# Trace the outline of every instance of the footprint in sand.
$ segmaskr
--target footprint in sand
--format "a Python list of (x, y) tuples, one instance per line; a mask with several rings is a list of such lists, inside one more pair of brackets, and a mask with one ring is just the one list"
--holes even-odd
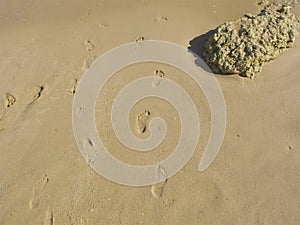
[(100, 29), (104, 29), (108, 27), (108, 25), (104, 23), (100, 23), (99, 26)]
[(164, 188), (167, 182), (167, 180), (164, 181), (156, 184), (155, 184), (151, 186), (151, 192), (152, 196), (156, 198), (157, 199), (161, 197), (162, 197), (164, 190)]
[(15, 104), (16, 100), (16, 99), (13, 95), (9, 94), (6, 94), (6, 95), (4, 99), (4, 106), (7, 108), (9, 108)]
[(160, 16), (156, 18), (153, 20), (156, 22), (168, 22), (168, 17), (162, 16)]
[(94, 56), (92, 56), (88, 58), (83, 61), (83, 64), (82, 69), (83, 71), (87, 70), (95, 59), (97, 57)]
[(83, 14), (80, 18), (81, 23), (85, 23), (87, 19), (91, 14), (91, 11), (89, 10)]
[(155, 184), (154, 183), (151, 187), (151, 192), (152, 196), (156, 198), (157, 199), (163, 196), (164, 188), (168, 180), (167, 178), (167, 174), (164, 168), (160, 166), (158, 166), (156, 170), (156, 175), (161, 178), (163, 178), (163, 181), (159, 183)]
[(88, 52), (89, 51), (90, 51), (94, 49), (95, 47), (95, 45), (89, 40), (85, 40), (83, 43), (83, 44)]
[(87, 108), (86, 108), (82, 106), (79, 108), (78, 107), (77, 113), (78, 115), (85, 116), (87, 113)]
[(140, 43), (144, 41), (146, 39), (142, 36), (138, 36), (140, 37), (136, 38), (135, 42), (138, 43)]
[(46, 210), (44, 221), (43, 225), (54, 225), (54, 218), (53, 211), (52, 211), (48, 209), (49, 210)]
[(11, 108), (16, 102), (16, 98), (12, 95), (8, 93), (3, 97), (2, 102), (2, 104), (0, 106), (0, 121), (4, 118), (6, 114), (10, 107)]
[(139, 114), (136, 119), (136, 127), (139, 134), (141, 134), (145, 132), (147, 128), (147, 124), (150, 116), (150, 111), (146, 110), (145, 111)]
[(89, 165), (93, 164), (95, 162), (96, 156), (95, 152), (94, 151), (94, 143), (92, 139), (88, 138), (86, 139), (85, 139), (83, 143), (83, 147), (84, 147), (86, 151), (86, 155), (85, 158)]
[(70, 83), (70, 87), (67, 91), (69, 94), (74, 95), (76, 92), (77, 87), (78, 83), (78, 80), (77, 79), (73, 79)]
[(42, 194), (42, 192), (45, 187), (49, 181), (49, 179), (46, 174), (43, 178), (42, 178), (34, 185), (31, 200), (30, 198), (29, 205), (30, 209), (34, 209), (38, 207), (40, 203), (40, 198)]
[(160, 84), (161, 80), (165, 75), (165, 73), (161, 70), (155, 70), (153, 73), (156, 78), (154, 80), (152, 84), (153, 87), (158, 87)]
[(165, 73), (161, 70), (154, 70), (153, 75), (154, 73), (154, 76), (160, 77), (164, 77), (165, 75)]
[(43, 92), (44, 92), (45, 88), (45, 87), (44, 85), (40, 85), (40, 86), (34, 88), (34, 94), (31, 100), (31, 102), (33, 102), (37, 100), (41, 97)]

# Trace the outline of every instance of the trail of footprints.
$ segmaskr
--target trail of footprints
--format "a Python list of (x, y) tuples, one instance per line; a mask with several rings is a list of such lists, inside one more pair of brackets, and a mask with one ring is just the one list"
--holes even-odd
[[(25, 111), (27, 107), (31, 105), (33, 103), (41, 99), (45, 93), (46, 88), (47, 90), (47, 85), (42, 84), (35, 87), (30, 90), (26, 93), (22, 95), (22, 98), (19, 103), (19, 109), (23, 108), (24, 112)], [(0, 122), (5, 120), (3, 119), (8, 115), (12, 108), (14, 108), (15, 104), (17, 103), (17, 99), (14, 95), (10, 93), (6, 93), (6, 94), (1, 97), (3, 98), (0, 98)], [(77, 87), (78, 83), (78, 79), (72, 79), (69, 84), (69, 88), (67, 88), (67, 93), (73, 95), (75, 94)], [(3, 124), (2, 128), (0, 125), (0, 131), (4, 130), (5, 128)], [(25, 106), (25, 110), (24, 109)]]
[[(46, 174), (35, 184), (32, 191), (32, 195), (29, 202), (29, 207), (32, 211), (40, 206), (42, 194), (49, 181), (49, 179)], [(11, 94), (7, 93), (3, 98), (0, 107), (0, 121), (4, 118), (9, 109), (17, 102), (16, 98)], [(150, 116), (150, 111), (146, 110), (137, 116), (136, 123), (137, 131), (141, 134), (145, 132), (147, 128), (147, 124)], [(151, 192), (154, 197), (157, 198), (161, 197), (163, 193), (164, 187), (167, 181), (167, 180), (160, 183), (151, 186)], [(34, 94), (30, 102), (31, 103), (36, 101), (40, 99), (45, 89), (45, 85), (40, 85), (33, 89)], [(53, 211), (49, 209), (45, 210), (45, 215), (43, 225), (54, 225), (54, 218)], [(70, 88), (66, 91), (70, 94), (75, 94), (77, 87), (78, 83), (78, 79), (73, 79), (70, 83)], [(94, 56), (90, 56), (83, 61), (82, 70), (87, 70), (96, 57)], [(90, 52), (95, 49), (95, 44), (88, 40), (86, 40), (82, 43), (85, 47), (86, 51)], [(155, 22), (167, 22), (169, 18), (165, 17), (159, 17), (155, 19)], [(158, 77), (162, 77), (165, 75), (163, 71), (159, 70), (154, 71), (154, 75)], [(139, 36), (135, 41), (136, 43), (140, 43), (146, 39), (142, 36)], [(107, 27), (107, 25), (102, 23), (99, 26), (101, 30)], [(82, 20), (83, 22), (89, 14), (83, 17)]]
[[(167, 177), (165, 172), (163, 168), (159, 167), (157, 171), (158, 176), (162, 176), (166, 179), (165, 180), (159, 183), (155, 184), (151, 186), (151, 193), (154, 198), (158, 199), (163, 196), (164, 188), (167, 182)], [(148, 110), (146, 110), (142, 112), (136, 117), (136, 128), (138, 133), (140, 134), (145, 133), (147, 129), (147, 125), (149, 121), (150, 117), (150, 111)], [(158, 69), (153, 71), (153, 75), (157, 78), (155, 78), (153, 84), (154, 86), (158, 86), (161, 78), (165, 77), (165, 72), (162, 70)]]
[[(136, 117), (136, 127), (138, 134), (141, 134), (146, 132), (148, 122), (149, 122), (150, 115), (150, 111), (148, 110), (146, 110), (142, 112)], [(165, 75), (164, 71), (160, 70), (154, 70), (153, 73), (156, 78), (154, 80), (152, 85), (154, 86), (152, 87), (157, 87), (160, 83), (161, 77), (162, 79)]]
[[(49, 181), (49, 179), (46, 175), (36, 183), (33, 188), (32, 195), (29, 202), (29, 206), (32, 210), (36, 208), (40, 205), (40, 199), (42, 195), (44, 189)], [(2, 120), (8, 111), (16, 102), (16, 98), (11, 94), (7, 93), (2, 99), (2, 103), (0, 107), (0, 121)], [(147, 128), (147, 124), (150, 116), (150, 111), (146, 110), (137, 116), (136, 123), (136, 127), (139, 134), (141, 134), (145, 132)], [(151, 186), (151, 192), (154, 197), (158, 198), (162, 196), (164, 187), (167, 181), (165, 181)], [(34, 94), (32, 98), (30, 103), (40, 99), (45, 89), (45, 85), (41, 85), (33, 89)], [(53, 225), (54, 221), (53, 212), (48, 209), (45, 213), (44, 225)], [(70, 94), (75, 94), (78, 83), (78, 79), (73, 79), (70, 84), (70, 88), (66, 91)], [(82, 69), (87, 70), (96, 57), (94, 56), (90, 56), (83, 61)], [(88, 40), (86, 40), (82, 43), (85, 47), (86, 51), (90, 52), (95, 49), (95, 44)], [(158, 77), (164, 77), (165, 75), (162, 70), (155, 70), (154, 75)], [(155, 19), (155, 22), (165, 22), (169, 21), (167, 17), (159, 17)], [(137, 43), (141, 43), (146, 39), (142, 36), (139, 36), (135, 41)], [(99, 24), (99, 27), (102, 29), (108, 26), (105, 24)]]
[[(28, 107), (34, 102), (40, 99), (42, 96), (45, 90), (45, 86), (44, 85), (40, 85), (30, 90), (26, 91), (22, 95), (22, 99), (18, 100), (19, 103), (16, 111), (10, 117), (6, 122), (6, 127), (3, 123), (2, 127), (0, 127), (0, 131), (4, 130), (5, 128), (20, 116), (20, 111), (21, 113), (25, 112)], [(7, 116), (11, 113), (12, 108), (14, 108), (16, 103), (17, 103), (17, 98), (13, 95), (9, 93), (6, 93), (0, 100), (0, 123)]]

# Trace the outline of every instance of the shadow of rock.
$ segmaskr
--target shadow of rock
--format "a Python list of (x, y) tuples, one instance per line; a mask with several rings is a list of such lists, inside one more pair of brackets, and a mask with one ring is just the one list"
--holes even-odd
[(205, 44), (211, 35), (212, 36), (216, 31), (216, 29), (212, 30), (211, 30), (206, 33), (196, 37), (193, 39), (189, 41), (189, 46), (188, 48), (189, 52), (195, 55), (195, 61), (196, 65), (201, 67), (206, 71), (210, 73), (212, 73), (211, 69), (208, 66), (205, 62), (203, 55), (204, 47)]
[(216, 29), (212, 29), (214, 30), (211, 30), (206, 33), (196, 37), (190, 41), (189, 40), (189, 44), (190, 46), (188, 48), (189, 52), (195, 55), (195, 64), (200, 67), (201, 67), (206, 71), (213, 74), (220, 75), (228, 75), (226, 74), (222, 74), (213, 72), (205, 62), (203, 55), (204, 47), (205, 44), (208, 40), (216, 31)]
[(204, 50), (204, 46), (207, 41), (208, 41), (209, 37), (213, 35), (216, 31), (217, 30), (211, 30), (206, 33), (196, 37), (189, 42), (189, 45), (188, 50), (194, 53), (200, 57), (200, 58), (204, 60), (203, 55), (202, 55)]

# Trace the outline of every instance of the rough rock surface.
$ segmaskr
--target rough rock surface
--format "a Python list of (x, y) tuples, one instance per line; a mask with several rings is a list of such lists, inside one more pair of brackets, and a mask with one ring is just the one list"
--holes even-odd
[(255, 74), (261, 71), (265, 63), (275, 58), (287, 49), (293, 46), (297, 33), (297, 27), (299, 23), (296, 18), (292, 13), (289, 6), (285, 5), (271, 5), (273, 4), (267, 6), (257, 15), (246, 14), (238, 20), (230, 22), (227, 22), (219, 26), (214, 34), (209, 38), (204, 47), (203, 57), (214, 73), (229, 74), (238, 74), (252, 78), (253, 78)]

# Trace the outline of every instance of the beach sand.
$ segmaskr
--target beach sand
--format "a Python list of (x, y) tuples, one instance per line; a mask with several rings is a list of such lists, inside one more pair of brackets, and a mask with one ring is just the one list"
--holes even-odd
[[(300, 220), (300, 159), (299, 144), (300, 126), (299, 103), (300, 89), (299, 77), (300, 69), (300, 38), (297, 39), (294, 47), (266, 65), (262, 71), (253, 80), (235, 75), (227, 76), (215, 75), (223, 91), (227, 109), (227, 125), (225, 137), (220, 152), (215, 160), (205, 172), (199, 172), (197, 168), (209, 136), (210, 126), (210, 111), (204, 94), (183, 72), (170, 66), (157, 63), (141, 63), (118, 72), (106, 85), (99, 97), (96, 114), (99, 135), (115, 156), (129, 163), (150, 164), (168, 156), (176, 145), (181, 125), (169, 122), (178, 115), (171, 105), (161, 100), (149, 98), (134, 107), (129, 119), (132, 128), (142, 130), (136, 119), (143, 111), (151, 109), (150, 117), (158, 115), (167, 121), (168, 131), (163, 147), (149, 153), (135, 153), (120, 144), (114, 135), (108, 118), (112, 102), (122, 87), (137, 78), (162, 70), (165, 77), (181, 84), (194, 101), (200, 115), (201, 133), (197, 148), (192, 158), (182, 170), (165, 182), (151, 186), (137, 187), (123, 186), (107, 180), (91, 169), (81, 155), (74, 138), (72, 127), (72, 104), (77, 85), (84, 72), (95, 59), (114, 47), (143, 38), (147, 40), (164, 40), (176, 43), (187, 48), (191, 40), (212, 30), (226, 21), (235, 20), (247, 12), (256, 14), (260, 9), (256, 1), (226, 0), (201, 1), (196, 0), (174, 1), (134, 0), (40, 1), (36, 0), (26, 1), (0, 1), (0, 94), (2, 98), (0, 108), (0, 224), (8, 225), (27, 224), (42, 224), (46, 225), (73, 224), (173, 225), (244, 224), (282, 224), (297, 225)], [(136, 131), (137, 137), (146, 138), (150, 133), (146, 128), (145, 133)], [(292, 10), (300, 17), (300, 4)], [(147, 123), (149, 117), (141, 121)]]

